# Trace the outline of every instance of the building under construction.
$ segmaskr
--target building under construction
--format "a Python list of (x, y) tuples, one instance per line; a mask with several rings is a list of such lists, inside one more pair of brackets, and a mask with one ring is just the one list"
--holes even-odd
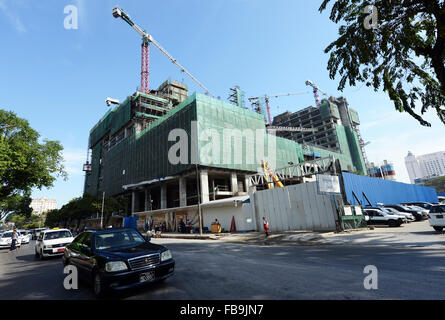
[[(144, 213), (146, 218), (156, 222), (167, 221), (170, 230), (176, 230), (180, 218), (197, 223), (198, 201), (203, 204), (209, 202), (224, 203), (224, 199), (248, 195), (248, 177), (261, 169), (261, 160), (265, 159), (275, 168), (285, 167), (292, 163), (299, 163), (319, 157), (333, 156), (340, 161), (343, 170), (365, 172), (357, 135), (351, 127), (340, 124), (340, 117), (334, 104), (326, 101), (319, 109), (309, 108), (302, 110), (300, 119), (306, 115), (309, 122), (316, 122), (317, 115), (327, 128), (331, 125), (338, 138), (330, 144), (322, 144), (312, 140), (305, 140), (301, 143), (282, 137), (278, 137), (266, 130), (265, 118), (262, 114), (201, 94), (188, 95), (188, 90), (184, 84), (168, 80), (158, 88), (147, 93), (137, 92), (109, 111), (90, 131), (89, 144), (91, 151), (91, 170), (86, 173), (85, 192), (95, 195), (117, 196), (122, 195), (129, 197), (128, 213)], [(282, 125), (294, 125), (283, 120), (287, 115), (280, 115), (274, 119)], [(286, 184), (299, 183), (295, 180), (282, 182)], [(329, 138), (330, 132), (320, 132)], [(337, 116), (337, 123), (330, 123)], [(323, 146), (336, 146), (327, 149)]]
[(343, 170), (359, 172), (363, 174), (367, 174), (366, 165), (367, 160), (364, 149), (364, 144), (359, 131), (358, 127), (360, 123), (358, 113), (349, 107), (345, 98), (335, 98), (331, 97), (322, 101), (318, 107), (309, 107), (293, 113), (286, 112), (274, 117), (273, 124), (275, 126), (292, 127), (308, 129), (314, 129), (311, 131), (303, 131), (299, 132), (289, 131), (278, 131), (277, 134), (281, 137), (295, 141), (304, 146), (304, 154), (309, 157), (317, 157), (335, 154), (335, 157), (343, 159)]

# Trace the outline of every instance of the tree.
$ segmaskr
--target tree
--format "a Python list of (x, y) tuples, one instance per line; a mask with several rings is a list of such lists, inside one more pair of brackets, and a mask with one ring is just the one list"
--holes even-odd
[[(406, 112), (419, 121), (424, 126), (432, 125), (421, 117), (430, 108), (435, 109), (440, 120), (445, 124), (445, 67), (444, 63), (445, 45), (445, 4), (443, 0), (324, 0), (319, 9), (320, 13), (326, 9), (329, 2), (335, 2), (332, 7), (329, 19), (336, 23), (343, 23), (339, 29), (339, 38), (333, 42), (325, 49), (325, 53), (330, 53), (328, 68), (332, 80), (338, 73), (341, 77), (338, 88), (341, 92), (348, 81), (350, 86), (355, 86), (358, 82), (363, 83), (377, 91), (382, 87), (394, 104), (396, 110)], [(376, 28), (366, 29), (364, 23), (371, 15), (363, 11), (369, 5), (374, 5), (377, 10), (378, 18)], [(420, 116), (415, 110), (417, 102), (421, 105)]]
[(427, 181), (423, 184), (426, 186), (435, 188), (437, 193), (440, 193), (445, 192), (445, 176), (441, 176), (443, 177), (438, 177)]
[(40, 136), (38, 132), (31, 128), (27, 120), (17, 117), (15, 113), (0, 109), (0, 202), (6, 201), (7, 198), (15, 195), (28, 193), (34, 188), (51, 187), (58, 176), (60, 176), (66, 179), (67, 175), (64, 169), (62, 153), (63, 148), (58, 141), (43, 140), (43, 142), (39, 142)]
[(6, 198), (2, 201), (0, 201), (0, 220), (4, 219), (8, 216), (18, 214), (22, 215), (26, 218), (30, 217), (32, 213), (32, 209), (30, 206), (32, 200), (30, 197), (29, 193), (24, 194), (26, 195), (15, 194)]
[[(89, 194), (85, 194), (81, 197), (72, 199), (59, 210), (50, 210), (47, 214), (45, 225), (50, 227), (54, 227), (62, 224), (66, 226), (72, 221), (76, 221), (77, 228), (79, 227), (82, 220), (86, 219), (95, 214), (102, 212), (102, 197), (98, 197)], [(128, 201), (125, 197), (122, 196), (118, 197), (106, 197), (104, 200), (104, 226), (106, 225), (113, 212), (121, 212), (126, 210)]]

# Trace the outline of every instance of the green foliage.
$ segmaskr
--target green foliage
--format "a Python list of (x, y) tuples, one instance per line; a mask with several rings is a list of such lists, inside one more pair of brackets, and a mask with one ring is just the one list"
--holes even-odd
[[(353, 87), (359, 82), (363, 83), (377, 91), (382, 88), (393, 102), (396, 110), (400, 112), (407, 112), (425, 126), (432, 126), (421, 117), (430, 108), (435, 109), (440, 120), (445, 124), (445, 67), (444, 63), (445, 43), (445, 5), (443, 0), (324, 0), (320, 8), (320, 12), (325, 11), (329, 2), (334, 2), (329, 19), (336, 23), (342, 23), (339, 29), (339, 38), (333, 42), (325, 49), (325, 53), (330, 53), (328, 68), (332, 80), (337, 74), (341, 76), (338, 89), (343, 90), (347, 82)], [(364, 21), (368, 14), (362, 13), (367, 5), (375, 5), (378, 11), (378, 28), (367, 30), (364, 26)], [(420, 116), (415, 110), (417, 104), (421, 105)]]
[(440, 177), (426, 181), (424, 184), (426, 186), (435, 188), (437, 193), (441, 193), (445, 192), (445, 176), (441, 177)]
[(34, 188), (51, 187), (58, 176), (62, 176), (66, 179), (67, 175), (62, 164), (63, 160), (62, 155), (63, 148), (58, 141), (43, 140), (43, 142), (39, 142), (40, 136), (38, 132), (31, 128), (27, 120), (17, 117), (15, 113), (0, 109), (0, 202), (4, 201), (9, 197), (19, 194), (25, 194), (30, 192)]
[[(66, 225), (71, 222), (76, 221), (78, 227), (82, 220), (86, 219), (95, 214), (102, 212), (102, 198), (90, 195), (86, 193), (83, 197), (75, 198), (58, 210), (52, 210), (47, 213), (45, 225), (49, 227), (55, 227), (61, 225)], [(105, 197), (104, 202), (104, 221), (110, 217), (113, 212), (125, 212), (127, 205), (127, 199), (121, 196), (116, 198), (110, 197)]]
[(17, 214), (22, 215), (26, 218), (30, 217), (32, 212), (32, 208), (30, 206), (32, 200), (28, 193), (23, 196), (18, 194), (13, 195), (6, 198), (7, 199), (0, 200), (0, 220), (4, 219), (6, 216), (11, 215)]

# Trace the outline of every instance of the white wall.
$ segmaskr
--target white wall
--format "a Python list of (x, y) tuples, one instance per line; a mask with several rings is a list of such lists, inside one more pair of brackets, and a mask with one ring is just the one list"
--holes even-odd
[(302, 183), (304, 184), (293, 185), (283, 188), (277, 188), (255, 192), (251, 197), (255, 211), (256, 218), (259, 230), (263, 230), (262, 221), (263, 215), (268, 220), (272, 231), (303, 230), (326, 231), (332, 231), (336, 230), (335, 215), (336, 217), (336, 209), (335, 202), (331, 195), (324, 195), (318, 194), (317, 189), (316, 182)]
[[(246, 223), (246, 219), (245, 215), (246, 209), (246, 204), (242, 205), (244, 206), (239, 205), (236, 207), (232, 206), (210, 207), (202, 207), (203, 217), (203, 226), (211, 230), (211, 225), (217, 218), (221, 225), (226, 231), (230, 231), (232, 219), (232, 217), (236, 217), (235, 218), (236, 231), (244, 231), (251, 230), (255, 229), (253, 218), (251, 223)], [(250, 212), (248, 209), (247, 212), (250, 217)]]

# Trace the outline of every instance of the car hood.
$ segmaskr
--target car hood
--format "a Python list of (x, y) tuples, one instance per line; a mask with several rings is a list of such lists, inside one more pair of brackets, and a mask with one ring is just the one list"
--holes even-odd
[(162, 250), (167, 248), (160, 245), (154, 244), (149, 242), (145, 242), (137, 246), (132, 247), (128, 248), (128, 247), (124, 248), (108, 249), (98, 251), (98, 254), (105, 257), (113, 259), (122, 259), (124, 260), (140, 256), (144, 256), (149, 254), (158, 253)]
[(66, 237), (68, 238), (63, 238), (47, 240), (43, 240), (43, 243), (46, 245), (53, 245), (57, 244), (70, 243), (72, 242), (74, 238), (72, 237)]

